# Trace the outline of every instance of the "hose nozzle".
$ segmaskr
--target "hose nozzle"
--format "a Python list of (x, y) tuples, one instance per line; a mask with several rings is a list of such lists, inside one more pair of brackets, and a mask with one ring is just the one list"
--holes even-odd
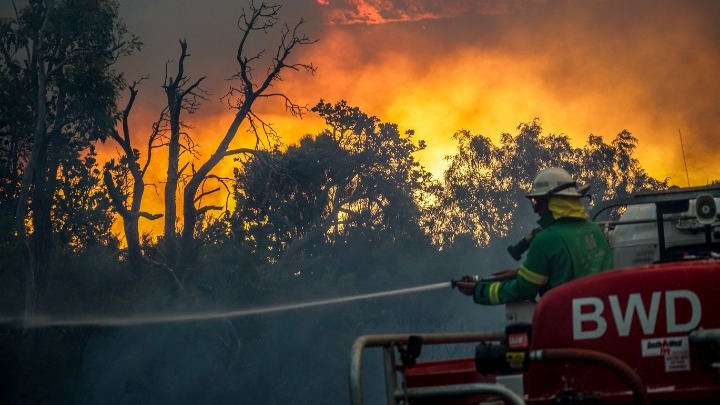
[(473, 276), (467, 275), (459, 279), (455, 280), (451, 280), (451, 286), (453, 289), (457, 287), (459, 281), (460, 282), (477, 282), (481, 280), (480, 276), (476, 275)]

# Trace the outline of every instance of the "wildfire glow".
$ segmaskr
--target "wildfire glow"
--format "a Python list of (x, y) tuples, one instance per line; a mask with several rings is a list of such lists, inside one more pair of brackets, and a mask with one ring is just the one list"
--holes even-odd
[[(514, 2), (491, 0), (397, 0), (393, 1), (383, 0), (341, 0), (334, 2), (333, 7), (325, 11), (325, 17), (326, 23), (331, 25), (338, 24), (342, 25), (357, 24), (384, 24), (396, 22), (406, 22), (452, 18), (467, 14), (502, 14), (519, 7), (523, 4), (536, 2), (537, 0)], [(327, 0), (318, 0), (319, 4), (330, 5)]]
[[(713, 92), (720, 87), (720, 55), (714, 22), (720, 14), (720, 6), (711, 1), (699, 1), (693, 5), (636, 0), (569, 2), (552, 0), (515, 2), (448, 0), (316, 0), (322, 23), (314, 27), (319, 42), (293, 55), (297, 61), (311, 62), (319, 69), (313, 78), (298, 72), (287, 72), (277, 87), (299, 104), (315, 105), (321, 98), (328, 102), (343, 100), (384, 122), (396, 122), (402, 130), (415, 129), (415, 138), (427, 141), (427, 150), (417, 155), (423, 165), (438, 177), (446, 166), (444, 157), (455, 152), (452, 134), (462, 128), (497, 140), (503, 132), (515, 134), (518, 124), (539, 118), (546, 133), (566, 133), (577, 147), (584, 144), (589, 134), (601, 135), (608, 142), (625, 128), (640, 140), (635, 156), (651, 175), (685, 187), (687, 183), (677, 130), (682, 131), (691, 185), (701, 185), (720, 176), (714, 165), (718, 154), (712, 145), (720, 138), (715, 121), (720, 114)], [(285, 144), (292, 144), (302, 136), (322, 131), (322, 121), (310, 114), (301, 120), (284, 113), (282, 106), (267, 104), (257, 106), (257, 112), (275, 127)], [(208, 108), (190, 118), (203, 162), (231, 121), (233, 111)], [(163, 155), (157, 151), (157, 165), (147, 179), (158, 187), (158, 193), (148, 189), (143, 209), (162, 213)], [(236, 163), (227, 158), (216, 170), (216, 174), (229, 178)], [(143, 225), (155, 235), (161, 234), (161, 220), (149, 225), (146, 220)], [(225, 94), (228, 84), (219, 80), (212, 94)], [(226, 50), (216, 60), (232, 61), (234, 55)], [(241, 129), (237, 147), (250, 140)], [(225, 202), (225, 195), (217, 194), (219, 206)], [(144, 113), (146, 123), (153, 113)], [(115, 153), (106, 146), (105, 154)]]

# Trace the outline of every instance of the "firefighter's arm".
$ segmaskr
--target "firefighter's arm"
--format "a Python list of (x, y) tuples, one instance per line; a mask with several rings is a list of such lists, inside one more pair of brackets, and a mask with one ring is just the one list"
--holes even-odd
[[(481, 304), (493, 305), (534, 299), (539, 292), (548, 284), (551, 259), (554, 250), (562, 247), (552, 235), (541, 231), (535, 237), (531, 245), (525, 262), (516, 272), (514, 277), (506, 280), (492, 280), (477, 286), (474, 296), (474, 301)], [(508, 272), (499, 272), (504, 275)]]
[(473, 296), (476, 287), (480, 277), (476, 275), (464, 275), (461, 279), (452, 281), (452, 287), (455, 288), (457, 287), (460, 292), (465, 295)]
[(489, 279), (499, 281), (516, 278), (515, 277), (517, 276), (519, 270), (517, 269), (506, 269), (501, 271), (493, 273)]
[(547, 277), (531, 271), (524, 266), (517, 270), (517, 275), (513, 278), (500, 281), (494, 280), (490, 280), (481, 282), (476, 286), (473, 297), (476, 303), (486, 305), (495, 305), (513, 302), (529, 300), (533, 299), (547, 282)]
[(476, 276), (471, 276), (467, 275), (458, 280), (453, 280), (453, 288), (457, 287), (462, 294), (469, 296), (474, 296), (479, 281), (498, 281), (511, 279), (516, 277), (519, 269), (506, 269), (501, 271), (493, 273), (490, 276), (480, 279)]
[(473, 296), (475, 290), (477, 285), (478, 285), (478, 282), (474, 281), (470, 281), (458, 280), (459, 281), (455, 281), (455, 285), (462, 294), (470, 296)]

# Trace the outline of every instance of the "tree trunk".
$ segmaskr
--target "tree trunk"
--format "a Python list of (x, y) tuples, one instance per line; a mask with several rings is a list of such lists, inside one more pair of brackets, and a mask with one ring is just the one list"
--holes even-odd
[[(31, 155), (24, 171), (18, 204), (16, 210), (16, 226), (26, 261), (25, 266), (25, 316), (26, 320), (34, 315), (36, 310), (37, 288), (37, 276), (34, 251), (35, 247), (29, 236), (25, 222), (29, 204), (37, 186), (37, 178), (43, 171), (38, 167), (46, 159), (47, 147), (46, 121), (47, 111), (47, 102), (45, 96), (45, 90), (47, 77), (44, 64), (40, 63), (33, 68), (37, 69), (35, 73), (37, 80), (36, 89), (36, 114)], [(44, 30), (47, 17), (40, 32), (40, 39), (36, 51), (39, 55), (43, 55), (42, 31)]]
[[(133, 179), (133, 186), (130, 209), (127, 208), (127, 196), (123, 195), (119, 186), (115, 184), (110, 170), (107, 166), (103, 174), (103, 179), (116, 212), (121, 216), (127, 244), (128, 260), (136, 278), (140, 276), (139, 268), (143, 261), (142, 251), (140, 246), (139, 225), (139, 218), (144, 217), (151, 220), (155, 220), (162, 216), (158, 214), (154, 215), (141, 212), (141, 205), (145, 189), (144, 176), (145, 170), (141, 168), (137, 161), (137, 157), (132, 145), (129, 123), (129, 116), (138, 93), (136, 86), (137, 82), (129, 86), (130, 96), (122, 116), (122, 136), (116, 131), (112, 131), (110, 135), (122, 148), (127, 162), (127, 167)], [(145, 166), (149, 165), (152, 146), (148, 146), (148, 156)], [(157, 135), (157, 130), (153, 130), (152, 139)]]
[(43, 144), (43, 137), (38, 134), (36, 129), (35, 140), (29, 161), (26, 166), (24, 171), (21, 189), (16, 210), (16, 226), (25, 261), (24, 265), (25, 285), (25, 320), (31, 318), (35, 313), (35, 305), (37, 294), (37, 287), (34, 254), (34, 246), (27, 232), (25, 221), (27, 217), (28, 202), (32, 193), (36, 168), (42, 155), (40, 145)]
[(126, 238), (128, 253), (128, 260), (133, 271), (133, 276), (140, 276), (139, 267), (142, 263), (143, 258), (140, 246), (139, 229), (139, 217), (135, 216), (124, 220), (123, 226)]
[(167, 260), (167, 264), (171, 267), (175, 267), (177, 259), (177, 238), (175, 224), (177, 216), (176, 195), (179, 176), (179, 152), (180, 148), (179, 143), (180, 134), (179, 113), (179, 105), (176, 113), (174, 110), (173, 102), (168, 95), (170, 108), (170, 115), (171, 133), (168, 148), (168, 164), (165, 189), (164, 191), (165, 205), (165, 218), (164, 235), (165, 253)]
[(202, 182), (210, 172), (225, 156), (230, 144), (242, 123), (250, 112), (251, 106), (256, 98), (248, 97), (242, 107), (236, 114), (234, 119), (227, 131), (225, 136), (211, 156), (193, 175), (183, 191), (183, 226), (179, 256), (179, 264), (186, 264), (193, 262), (195, 247), (195, 228), (198, 219), (195, 204), (195, 198)]
[(180, 40), (181, 52), (178, 62), (178, 70), (175, 78), (166, 77), (164, 88), (167, 98), (168, 119), (170, 124), (170, 138), (168, 142), (168, 162), (165, 192), (165, 231), (164, 238), (166, 251), (167, 265), (173, 268), (179, 266), (178, 239), (175, 224), (177, 217), (177, 193), (180, 174), (179, 161), (181, 147), (180, 143), (181, 135), (181, 114), (184, 109), (192, 113), (196, 107), (194, 101), (184, 105), (186, 97), (194, 95), (193, 91), (200, 83), (204, 77), (186, 88), (182, 88), (187, 78), (184, 75), (184, 62), (187, 55), (187, 41)]

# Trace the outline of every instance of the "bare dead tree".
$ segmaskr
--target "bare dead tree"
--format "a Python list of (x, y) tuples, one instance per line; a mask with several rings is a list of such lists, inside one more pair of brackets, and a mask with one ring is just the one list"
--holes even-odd
[[(120, 166), (128, 170), (131, 180), (122, 183), (113, 179), (113, 170), (120, 168), (112, 161), (105, 165), (103, 178), (112, 202), (115, 209), (122, 219), (127, 244), (128, 258), (133, 268), (137, 269), (142, 259), (139, 231), (139, 218), (154, 220), (161, 218), (163, 214), (152, 214), (141, 210), (141, 205), (145, 188), (144, 176), (150, 164), (155, 141), (160, 131), (160, 123), (165, 112), (161, 112), (161, 119), (155, 123), (148, 141), (145, 160), (141, 167), (139, 152), (133, 147), (129, 124), (129, 117), (138, 92), (137, 87), (144, 78), (129, 86), (130, 97), (121, 117), (122, 135), (115, 129), (109, 136), (121, 147), (123, 155), (120, 160)], [(124, 188), (132, 188), (132, 192), (124, 192)]]
[(206, 77), (202, 77), (192, 82), (185, 74), (185, 59), (190, 56), (187, 52), (187, 43), (184, 39), (180, 41), (181, 52), (177, 67), (177, 73), (174, 79), (166, 73), (165, 81), (162, 87), (166, 93), (167, 101), (168, 119), (170, 128), (169, 137), (167, 141), (168, 153), (168, 162), (166, 182), (164, 194), (165, 200), (165, 213), (164, 236), (165, 252), (168, 264), (172, 267), (177, 260), (177, 233), (176, 229), (177, 211), (176, 197), (179, 181), (187, 165), (180, 166), (182, 128), (181, 113), (184, 111), (191, 114), (198, 110), (200, 100), (207, 100), (204, 96), (204, 91), (198, 86)]
[(265, 55), (266, 48), (254, 54), (250, 49), (250, 39), (257, 34), (268, 34), (278, 26), (281, 5), (271, 5), (264, 2), (257, 4), (252, 0), (248, 7), (244, 9), (238, 21), (241, 34), (236, 56), (239, 68), (233, 79), (239, 80), (239, 87), (229, 89), (228, 98), (237, 97), (233, 106), (237, 111), (226, 133), (213, 153), (192, 175), (183, 191), (183, 227), (180, 254), (180, 263), (188, 263), (192, 259), (195, 248), (195, 228), (200, 215), (204, 212), (218, 208), (210, 206), (197, 206), (198, 192), (204, 181), (221, 160), (229, 156), (245, 153), (252, 153), (256, 150), (248, 148), (229, 150), (229, 146), (236, 136), (241, 124), (247, 123), (255, 137), (256, 149), (261, 142), (261, 136), (273, 136), (272, 127), (262, 120), (252, 109), (255, 102), (263, 98), (279, 98), (284, 100), (287, 111), (294, 115), (302, 115), (307, 108), (295, 103), (284, 93), (270, 91), (273, 84), (281, 79), (281, 72), (289, 70), (294, 71), (304, 71), (314, 74), (316, 68), (311, 64), (290, 62), (290, 55), (300, 46), (313, 44), (318, 42), (299, 32), (305, 22), (301, 18), (292, 28), (286, 24), (280, 25), (280, 38), (274, 54), (269, 61), (265, 75), (259, 80), (255, 80), (253, 74)]

